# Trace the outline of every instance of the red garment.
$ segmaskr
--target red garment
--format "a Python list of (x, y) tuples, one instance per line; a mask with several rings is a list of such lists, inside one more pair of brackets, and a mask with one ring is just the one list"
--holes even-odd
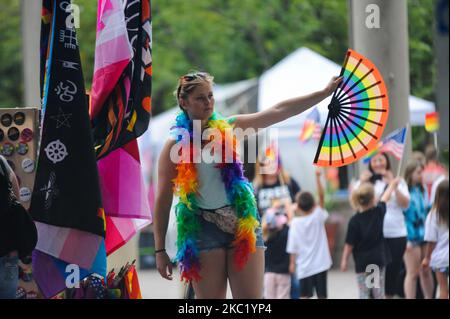
[(447, 174), (447, 171), (445, 167), (438, 163), (432, 162), (426, 165), (422, 173), (422, 175), (423, 183), (426, 189), (429, 198), (431, 194), (432, 185), (437, 179), (439, 177)]

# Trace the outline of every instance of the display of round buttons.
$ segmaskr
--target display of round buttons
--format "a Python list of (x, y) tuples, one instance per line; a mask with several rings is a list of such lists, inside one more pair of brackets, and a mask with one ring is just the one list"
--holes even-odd
[(28, 152), (28, 144), (24, 142), (19, 142), (16, 146), (16, 152), (20, 155), (26, 155)]
[(30, 201), (31, 197), (31, 192), (29, 188), (27, 187), (22, 187), (20, 190), (19, 195), (20, 193), (20, 199), (22, 202), (26, 202)]
[(22, 130), (21, 135), (21, 141), (26, 142), (30, 142), (33, 138), (34, 133), (31, 129), (27, 128), (26, 128)]
[(35, 162), (31, 159), (29, 158), (25, 158), (22, 162), (21, 164), (22, 168), (26, 173), (30, 173), (34, 171), (35, 166)]
[(0, 148), (0, 154), (6, 156), (11, 156), (14, 152), (14, 148), (13, 144), (9, 143), (10, 142), (5, 142)]
[(8, 127), (11, 125), (13, 120), (12, 121), (12, 116), (9, 114), (7, 113), (2, 115), (0, 121), (3, 126)]
[(19, 139), (20, 134), (19, 130), (15, 127), (11, 127), (8, 131), (8, 137), (11, 141), (15, 141)]
[(16, 125), (20, 125), (24, 124), (25, 120), (25, 118), (26, 118), (24, 113), (22, 112), (16, 112), (14, 115), (14, 122)]

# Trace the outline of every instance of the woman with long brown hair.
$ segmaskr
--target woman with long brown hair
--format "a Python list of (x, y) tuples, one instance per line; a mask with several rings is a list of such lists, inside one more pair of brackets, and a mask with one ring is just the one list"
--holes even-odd
[(440, 299), (448, 299), (449, 295), (448, 283), (449, 265), (449, 181), (444, 179), (437, 188), (435, 200), (432, 209), (427, 217), (425, 231), (425, 241), (427, 242), (426, 253), (425, 257), (422, 262), (422, 266), (426, 269), (430, 266), (436, 274), (439, 287), (439, 295)]
[[(407, 238), (406, 240), (407, 232), (403, 210), (409, 206), (410, 196), (406, 182), (401, 178), (397, 187), (394, 191), (390, 199), (386, 203), (386, 212), (383, 224), (383, 232), (391, 257), (391, 262), (386, 266), (385, 285), (385, 290), (386, 298), (391, 298), (395, 295), (400, 293), (398, 289), (403, 262), (403, 256), (406, 248)], [(389, 157), (386, 153), (381, 152), (375, 155), (370, 159), (368, 170), (361, 173), (360, 180), (354, 185), (354, 189), (364, 182), (371, 182), (375, 189), (375, 197), (377, 201), (381, 198), (391, 181), (395, 178), (391, 168)]]
[(422, 181), (422, 174), (424, 165), (416, 161), (412, 161), (405, 167), (404, 178), (408, 186), (410, 194), (410, 203), (408, 208), (404, 211), (407, 230), (407, 246), (404, 256), (404, 260), (406, 268), (406, 275), (404, 283), (404, 290), (406, 299), (415, 299), (416, 295), (417, 279), (419, 278), (422, 292), (425, 299), (432, 299), (433, 287), (433, 278), (429, 269), (421, 269), (420, 265), (425, 253), (425, 243), (424, 239), (425, 229), (425, 222), (428, 210), (426, 198), (427, 196)]

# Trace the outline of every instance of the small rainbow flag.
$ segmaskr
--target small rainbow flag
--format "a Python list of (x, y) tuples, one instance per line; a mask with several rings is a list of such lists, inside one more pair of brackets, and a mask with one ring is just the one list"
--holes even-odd
[(431, 133), (435, 132), (439, 130), (439, 113), (437, 112), (433, 112), (431, 113), (427, 113), (425, 116), (425, 129), (426, 131)]
[(320, 139), (321, 132), (320, 121), (320, 114), (316, 106), (308, 115), (305, 120), (299, 136), (300, 141), (303, 143), (307, 142), (308, 140), (312, 138), (317, 140)]
[(373, 156), (374, 156), (379, 153), (379, 149), (381, 148), (382, 144), (380, 141), (375, 148), (364, 156), (363, 158), (363, 162), (364, 164), (368, 164)]

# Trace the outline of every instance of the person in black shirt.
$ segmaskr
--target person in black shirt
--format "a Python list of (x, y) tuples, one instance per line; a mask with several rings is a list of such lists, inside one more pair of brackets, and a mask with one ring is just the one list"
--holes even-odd
[(264, 299), (289, 299), (291, 288), (291, 276), (289, 270), (290, 255), (286, 251), (289, 230), (288, 221), (288, 217), (285, 212), (283, 205), (275, 202), (274, 207), (267, 209), (262, 221), (263, 237), (267, 247), (265, 256), (264, 293)]
[[(288, 220), (291, 220), (293, 216), (293, 205), (296, 194), (301, 190), (298, 184), (286, 171), (281, 164), (281, 159), (277, 157), (272, 159), (268, 158), (264, 161), (257, 160), (255, 170), (256, 174), (253, 183), (255, 190), (255, 196), (257, 201), (259, 213), (264, 218), (265, 212), (272, 207), (278, 205), (280, 202), (284, 209), (284, 214), (288, 216)], [(290, 279), (291, 285), (291, 299), (298, 299), (300, 295), (299, 281), (296, 279), (295, 274), (292, 274)], [(271, 249), (268, 247), (265, 254), (266, 263), (271, 263)], [(269, 149), (265, 150), (267, 155)], [(271, 151), (278, 153), (275, 149)], [(266, 246), (270, 244), (266, 242)], [(285, 251), (285, 246), (283, 251)]]
[(351, 196), (352, 204), (358, 212), (350, 219), (348, 227), (344, 249), (341, 262), (341, 270), (346, 272), (349, 255), (353, 254), (359, 290), (359, 295), (360, 299), (369, 299), (371, 296), (376, 299), (385, 299), (385, 294), (384, 289), (385, 285), (384, 280), (385, 268), (389, 261), (389, 251), (387, 248), (383, 234), (383, 222), (386, 211), (386, 203), (390, 198), (393, 192), (397, 187), (400, 180), (397, 178), (391, 182), (386, 190), (381, 197), (379, 202), (375, 207), (375, 193), (373, 185), (369, 183), (364, 183), (352, 192)]
[[(256, 174), (253, 183), (255, 190), (255, 195), (257, 202), (260, 215), (263, 216), (266, 210), (274, 205), (274, 201), (281, 201), (285, 203), (287, 209), (286, 214), (292, 214), (292, 210), (289, 210), (288, 203), (293, 203), (295, 200), (295, 196), (301, 189), (297, 182), (295, 181), (281, 165), (280, 158), (274, 163), (270, 162), (268, 163), (257, 161), (255, 169)], [(272, 169), (268, 167), (273, 165), (278, 166)], [(263, 173), (266, 168), (267, 172)]]
[(18, 282), (18, 260), (29, 256), (37, 243), (37, 231), (34, 223), (28, 213), (16, 199), (13, 189), (18, 189), (17, 180), (11, 168), (4, 157), (0, 155), (0, 299), (15, 299)]

